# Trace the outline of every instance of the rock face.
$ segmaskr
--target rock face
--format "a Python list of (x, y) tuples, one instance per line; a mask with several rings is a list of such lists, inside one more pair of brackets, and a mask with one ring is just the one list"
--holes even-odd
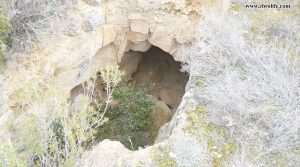
[[(123, 146), (118, 142), (107, 140), (101, 142), (92, 150), (85, 153), (79, 166), (140, 166), (164, 166), (162, 165), (171, 166), (198, 166), (209, 159), (206, 154), (207, 150), (206, 145), (202, 143), (194, 136), (187, 132), (186, 128), (188, 127), (187, 116), (185, 111), (190, 107), (196, 105), (192, 99), (192, 93), (195, 89), (189, 88), (183, 98), (178, 110), (170, 123), (167, 124), (160, 129), (156, 142), (153, 146), (146, 147), (146, 148), (134, 151), (130, 151)], [(156, 106), (158, 110), (164, 110), (167, 108), (164, 103)], [(166, 111), (167, 116), (155, 121), (159, 122), (164, 121), (169, 117)], [(107, 157), (103, 156), (107, 154)], [(207, 166), (211, 166), (208, 163)]]
[(154, 110), (152, 113), (151, 117), (153, 121), (152, 126), (154, 132), (158, 131), (161, 126), (166, 124), (167, 123), (171, 120), (172, 114), (168, 106), (162, 101), (157, 101), (155, 105)]
[(139, 62), (142, 60), (142, 55), (140, 53), (134, 52), (127, 52), (122, 58), (120, 65), (119, 65), (121, 70), (125, 71), (126, 75), (127, 78), (131, 78), (134, 72), (135, 73), (137, 71)]
[[(29, 62), (35, 59), (41, 64), (34, 64), (36, 70), (40, 71), (44, 76), (55, 77), (64, 85), (62, 89), (67, 92), (74, 87), (84, 81), (105, 66), (115, 64), (120, 62), (124, 53), (130, 50), (146, 52), (152, 44), (169, 53), (178, 61), (182, 60), (180, 51), (184, 44), (193, 41), (197, 22), (201, 19), (200, 14), (193, 9), (184, 12), (179, 10), (185, 9), (187, 5), (191, 7), (191, 3), (183, 0), (174, 2), (170, 1), (161, 4), (161, 1), (139, 1), (135, 4), (129, 0), (119, 0), (97, 3), (99, 1), (79, 1), (74, 10), (70, 9), (69, 14), (56, 22), (68, 22), (65, 35), (60, 35), (59, 38), (52, 36), (48, 39), (47, 48), (36, 49), (31, 52), (31, 58), (27, 61)], [(190, 13), (194, 16), (190, 19)], [(91, 3), (98, 5), (89, 5)], [(149, 7), (154, 5), (156, 7)], [(145, 4), (151, 4), (150, 6)]]
[(158, 99), (160, 99), (170, 107), (172, 113), (174, 113), (177, 108), (184, 93), (185, 89), (186, 83), (188, 79), (187, 74), (180, 72), (181, 66), (179, 62), (174, 61), (171, 55), (167, 53), (156, 47), (152, 47), (151, 49), (146, 52), (142, 54), (143, 57), (139, 64), (139, 66), (133, 76), (133, 81), (136, 87), (140, 87), (151, 86), (151, 94)]
[[(33, 49), (27, 58), (19, 61), (23, 63), (13, 62), (9, 63), (7, 68), (1, 76), (6, 79), (0, 80), (0, 89), (1, 93), (0, 104), (0, 140), (9, 140), (2, 124), (7, 115), (11, 110), (9, 105), (15, 106), (16, 102), (8, 98), (13, 96), (14, 91), (22, 88), (22, 81), (54, 80), (59, 83), (58, 88), (68, 95), (72, 89), (95, 75), (99, 71), (107, 66), (120, 65), (130, 77), (136, 69), (136, 65), (141, 59), (134, 57), (130, 57), (130, 50), (135, 51), (145, 52), (153, 45), (172, 55), (176, 61), (182, 61), (183, 56), (181, 51), (185, 49), (187, 44), (193, 42), (198, 24), (201, 19), (200, 5), (207, 5), (200, 0), (115, 0), (109, 1), (87, 0), (80, 0), (70, 8), (67, 15), (52, 21), (53, 26), (57, 23), (67, 23), (63, 31), (56, 35), (50, 35), (45, 38), (45, 46)], [(77, 166), (158, 166), (162, 164), (169, 166), (175, 163), (179, 166), (196, 166), (200, 164), (201, 160), (205, 161), (207, 157), (203, 157), (205, 149), (197, 140), (184, 132), (182, 123), (187, 115), (181, 113), (188, 104), (192, 101), (189, 92), (194, 90), (187, 89), (181, 104), (172, 98), (177, 97), (178, 90), (172, 88), (163, 89), (158, 93), (162, 100), (166, 101), (169, 106), (179, 109), (173, 117), (171, 122), (163, 127), (157, 144), (137, 151), (129, 151), (119, 142), (104, 140), (83, 156)], [(159, 104), (156, 110), (164, 110), (159, 114), (160, 119), (155, 120), (155, 128), (169, 121), (171, 116), (166, 106)], [(214, 2), (209, 1), (209, 5), (213, 6)], [(161, 80), (159, 76), (155, 76), (157, 80)], [(17, 66), (10, 66), (10, 64), (17, 64)]]
[[(54, 28), (58, 25), (65, 25), (57, 29), (49, 29), (44, 34), (43, 43), (37, 46), (29, 53), (24, 56), (16, 53), (8, 63), (6, 69), (0, 72), (0, 143), (4, 141), (10, 143), (13, 139), (7, 131), (6, 122), (15, 107), (20, 107), (25, 111), (32, 109), (37, 112), (44, 111), (34, 105), (37, 99), (31, 96), (24, 96), (20, 90), (30, 91), (35, 87), (44, 87), (39, 83), (56, 82), (59, 91), (68, 96), (74, 93), (73, 105), (70, 109), (85, 107), (85, 100), (77, 96), (81, 89), (79, 85), (93, 77), (97, 72), (106, 67), (118, 65), (126, 71), (127, 77), (142, 75), (135, 79), (137, 85), (153, 81), (163, 84), (159, 91), (152, 93), (166, 103), (157, 102), (153, 115), (154, 121), (152, 129), (156, 129), (163, 124), (153, 145), (133, 151), (128, 150), (120, 142), (108, 140), (102, 141), (84, 153), (81, 159), (77, 159), (77, 166), (106, 166), (134, 167), (138, 166), (151, 167), (198, 166), (203, 167), (218, 166), (300, 166), (299, 155), (299, 105), (299, 89), (300, 73), (298, 61), (298, 49), (288, 50), (299, 42), (296, 37), (298, 28), (296, 7), (285, 10), (252, 10), (244, 8), (245, 13), (235, 16), (243, 4), (238, 1), (220, 0), (79, 0), (67, 9), (66, 13), (52, 20), (50, 24)], [(140, 52), (151, 51), (152, 46), (159, 48), (173, 57), (176, 61), (181, 62), (186, 59), (184, 52), (190, 50), (198, 61), (188, 60), (189, 66), (186, 70), (190, 73), (185, 89), (178, 89), (177, 82), (170, 84), (170, 81), (178, 80), (181, 75), (171, 75), (168, 70), (174, 68), (165, 61), (159, 61), (151, 65), (144, 63), (143, 67), (152, 69), (153, 73), (147, 72), (134, 74), (138, 68), (137, 64), (144, 61), (139, 58)], [(281, 21), (281, 14), (287, 11), (293, 11), (287, 15), (294, 17)], [(249, 19), (247, 30), (243, 28), (244, 16)], [(267, 14), (276, 16), (272, 23)], [(18, 102), (20, 96), (25, 99), (23, 104)], [(258, 26), (264, 19), (268, 20), (262, 26)], [(190, 46), (197, 43), (195, 51)], [(178, 94), (183, 95), (183, 99), (177, 99)], [(230, 19), (240, 19), (243, 21), (235, 22)], [(289, 43), (286, 37), (295, 40)], [(241, 6), (236, 6), (230, 2), (236, 2)], [(266, 47), (255, 43), (266, 43)], [(26, 87), (24, 83), (29, 83), (32, 87)], [(244, 38), (251, 40), (248, 45)], [(178, 108), (174, 112), (168, 108)], [(234, 14), (234, 18), (226, 17)], [(260, 35), (258, 29), (263, 29)], [(233, 8), (230, 12), (226, 8)], [(224, 16), (221, 20), (219, 15)]]

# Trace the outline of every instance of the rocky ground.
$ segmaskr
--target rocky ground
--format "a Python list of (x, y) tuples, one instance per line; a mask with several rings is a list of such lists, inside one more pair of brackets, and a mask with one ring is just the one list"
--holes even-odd
[[(104, 140), (83, 154), (75, 165), (80, 166), (188, 166), (299, 166), (299, 122), (300, 117), (299, 90), (300, 81), (299, 52), (295, 46), (298, 41), (297, 21), (287, 21), (290, 26), (279, 26), (276, 21), (283, 19), (282, 15), (294, 18), (298, 13), (293, 11), (289, 14), (277, 12), (269, 13), (273, 17), (266, 16), (267, 23), (256, 25), (253, 20), (260, 20), (260, 14), (243, 13), (243, 3), (238, 7), (226, 1), (178, 0), (114, 0), (110, 1), (88, 0), (79, 0), (66, 10), (65, 14), (53, 20), (52, 25), (65, 25), (59, 31), (47, 30), (49, 35), (42, 42), (38, 42), (30, 52), (22, 55), (15, 53), (9, 60), (0, 75), (0, 141), (9, 143), (12, 139), (6, 127), (6, 122), (13, 109), (20, 104), (15, 95), (18, 90), (27, 89), (25, 82), (37, 84), (50, 81), (57, 83), (59, 91), (68, 96), (76, 91), (76, 87), (91, 78), (100, 70), (112, 65), (118, 65), (125, 70), (127, 77), (132, 77), (134, 85), (138, 87), (151, 82), (155, 83), (152, 95), (159, 100), (154, 118), (158, 117), (154, 126), (161, 126), (154, 144), (134, 151), (126, 148), (118, 141)], [(35, 100), (30, 99), (27, 105), (34, 106)], [(151, 59), (162, 55), (170, 56), (166, 58)], [(286, 43), (275, 41), (276, 36), (281, 36), (280, 40)], [(261, 28), (263, 33), (259, 34), (256, 30)], [(245, 24), (243, 18), (250, 18)], [(183, 69), (179, 72), (182, 64)]]

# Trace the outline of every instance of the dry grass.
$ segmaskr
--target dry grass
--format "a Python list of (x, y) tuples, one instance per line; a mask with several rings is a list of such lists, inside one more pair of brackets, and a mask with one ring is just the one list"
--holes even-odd
[(64, 10), (71, 4), (77, 0), (3, 0), (1, 5), (5, 13), (10, 21), (12, 26), (12, 30), (11, 34), (12, 38), (11, 44), (11, 48), (18, 51), (24, 51), (26, 47), (27, 47), (33, 42), (31, 41), (37, 40), (42, 41), (45, 29), (50, 28), (49, 24), (52, 19), (63, 14)]
[[(300, 58), (295, 47), (298, 41), (293, 35), (297, 34), (297, 22), (292, 17), (281, 17), (279, 22), (272, 22), (267, 17), (278, 17), (276, 16), (269, 16), (256, 22), (254, 21), (249, 24), (250, 19), (244, 12), (244, 17), (230, 14), (222, 17), (213, 17), (213, 13), (209, 13), (199, 29), (202, 39), (192, 47), (185, 61), (184, 69), (190, 73), (193, 78), (198, 78), (201, 82), (193, 93), (197, 96), (199, 105), (204, 106), (209, 114), (208, 121), (212, 124), (223, 127), (228, 130), (231, 139), (236, 142), (236, 149), (231, 158), (226, 162), (221, 163), (225, 166), (298, 166), (300, 165), (299, 157), (300, 101)], [(256, 27), (256, 31), (253, 31), (253, 27)]]

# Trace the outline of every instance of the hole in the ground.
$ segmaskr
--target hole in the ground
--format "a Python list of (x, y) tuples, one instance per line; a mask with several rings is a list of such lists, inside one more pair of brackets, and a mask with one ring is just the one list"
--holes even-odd
[[(132, 81), (134, 87), (139, 88), (147, 86), (151, 86), (150, 94), (156, 98), (156, 99), (161, 100), (170, 108), (172, 113), (174, 113), (178, 106), (184, 93), (186, 84), (188, 79), (187, 74), (180, 72), (181, 64), (180, 62), (176, 62), (173, 57), (169, 54), (156, 47), (151, 47), (148, 51), (143, 53), (129, 51), (131, 52), (126, 53), (121, 62), (120, 67), (122, 70), (129, 71), (129, 78), (131, 73)], [(129, 62), (133, 59), (139, 59), (132, 62), (134, 63), (138, 62), (137, 68), (135, 71), (127, 68), (135, 67), (135, 65), (131, 65)]]
[[(181, 64), (175, 61), (172, 56), (156, 47), (152, 47), (146, 52), (141, 52), (129, 51), (123, 56), (120, 65), (120, 69), (125, 71), (126, 76), (124, 77), (123, 81), (115, 90), (114, 97), (114, 101), (110, 107), (109, 111), (105, 115), (109, 120), (97, 129), (97, 140), (100, 141), (104, 139), (108, 139), (120, 141), (126, 147), (135, 151), (138, 147), (142, 147), (153, 144), (160, 127), (170, 121), (180, 102), (185, 90), (185, 87), (189, 77), (184, 73), (180, 72)], [(94, 94), (95, 98), (100, 97), (105, 101), (105, 91), (103, 83), (97, 79)], [(84, 87), (80, 85), (71, 90), (71, 99), (72, 103), (75, 103), (78, 95), (84, 92)]]

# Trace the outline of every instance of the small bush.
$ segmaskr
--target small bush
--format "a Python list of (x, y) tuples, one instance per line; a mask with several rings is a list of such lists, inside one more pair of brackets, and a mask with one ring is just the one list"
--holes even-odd
[(130, 127), (134, 130), (147, 130), (148, 127), (149, 129), (149, 123), (151, 122), (150, 117), (150, 115), (153, 110), (154, 106), (154, 102), (152, 98), (148, 95), (149, 89), (147, 88), (134, 89), (130, 84), (126, 83), (117, 87), (114, 93), (113, 94), (113, 98), (118, 102), (118, 106), (116, 110), (117, 110), (122, 113), (126, 112), (130, 112), (132, 114), (132, 118), (130, 122)]
[[(79, 159), (85, 149), (89, 148), (93, 144), (96, 132), (96, 128), (106, 120), (104, 116), (112, 99), (112, 94), (120, 79), (123, 73), (114, 68), (103, 70), (101, 76), (105, 82), (107, 90), (107, 100), (105, 104), (92, 105), (92, 94), (88, 91), (93, 90), (87, 87), (84, 96), (87, 104), (85, 108), (75, 113), (70, 113), (70, 104), (67, 100), (69, 95), (62, 94), (55, 84), (37, 83), (25, 83), (22, 92), (17, 92), (22, 95), (15, 99), (21, 104), (25, 104), (29, 107), (24, 111), (22, 107), (18, 107), (11, 119), (9, 129), (12, 135), (12, 140), (14, 148), (21, 159), (29, 166), (74, 166)], [(27, 96), (31, 99), (29, 104)]]
[(9, 31), (11, 27), (9, 22), (7, 18), (4, 14), (2, 10), (2, 9), (1, 7), (0, 14), (0, 33), (4, 33)]
[(148, 88), (136, 89), (129, 83), (125, 82), (117, 86), (113, 94), (113, 99), (116, 105), (110, 106), (109, 110), (106, 115), (110, 119), (106, 123), (99, 127), (97, 131), (97, 140), (110, 139), (120, 141), (123, 145), (129, 149), (135, 150), (139, 148), (139, 147), (143, 147), (153, 142), (152, 138), (146, 137), (145, 138), (146, 134), (152, 133), (151, 128), (152, 119), (150, 117), (154, 107), (154, 102), (152, 98), (148, 95), (149, 90)]
[[(5, 13), (8, 17), (11, 23), (12, 27), (12, 31), (11, 33), (13, 40), (11, 44), (13, 49), (24, 51), (25, 47), (31, 44), (33, 40), (37, 39), (42, 40), (44, 34), (44, 30), (49, 28), (51, 20), (56, 17), (63, 14), (64, 10), (71, 4), (75, 2), (75, 0), (5, 0), (0, 2)], [(59, 29), (59, 27), (50, 27), (53, 29)]]
[(0, 166), (3, 167), (24, 167), (27, 165), (24, 162), (17, 158), (17, 155), (15, 150), (12, 145), (0, 142)]
[(0, 65), (5, 61), (4, 50), (5, 52), (7, 37), (7, 33), (10, 29), (11, 27), (9, 22), (4, 14), (2, 10), (2, 8), (0, 8)]
[[(213, 151), (219, 154), (210, 155), (211, 163), (217, 166), (299, 166), (299, 141), (300, 95), (299, 91), (300, 79), (300, 57), (296, 53), (299, 38), (295, 38), (299, 26), (295, 18), (272, 15), (265, 15), (269, 12), (277, 12), (277, 10), (259, 10), (264, 16), (252, 10), (242, 10), (238, 12), (249, 12), (237, 16), (225, 15), (220, 18), (215, 16), (211, 13), (205, 15), (206, 20), (199, 25), (199, 32), (201, 39), (190, 48), (183, 67), (190, 73), (191, 85), (190, 95), (193, 99), (193, 105), (204, 106), (207, 113), (207, 118), (202, 118), (203, 113), (189, 113), (189, 131), (205, 131), (195, 136), (202, 138), (208, 136), (202, 141), (207, 141), (209, 153), (204, 150), (203, 154), (209, 154)], [(255, 13), (257, 18), (251, 19)], [(259, 43), (254, 39), (260, 39)]]

